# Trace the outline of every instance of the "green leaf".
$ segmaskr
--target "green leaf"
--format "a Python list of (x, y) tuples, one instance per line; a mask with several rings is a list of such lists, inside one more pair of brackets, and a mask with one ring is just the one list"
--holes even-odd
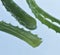
[(13, 35), (20, 39), (24, 40), (26, 42), (33, 47), (37, 47), (38, 46), (42, 43), (42, 39), (37, 36), (38, 35), (33, 34), (29, 31), (25, 31), (24, 29), (17, 27), (19, 26), (14, 26), (10, 24), (4, 23), (6, 22), (1, 21), (0, 24), (0, 31), (4, 31), (5, 32)]
[(38, 6), (35, 2), (35, 0), (26, 0), (28, 4), (35, 16), (37, 18), (44, 24), (50, 28), (54, 30), (59, 33), (60, 33), (60, 27), (59, 27), (56, 25), (55, 25), (47, 20), (45, 19), (50, 19), (50, 20), (59, 24), (60, 24), (60, 20), (57, 19), (53, 17), (44, 11), (40, 8)]
[(18, 20), (19, 23), (23, 25), (27, 28), (31, 30), (36, 29), (37, 25), (36, 27), (36, 21), (33, 17), (28, 14), (21, 8), (12, 0), (1, 0), (3, 5), (5, 6), (6, 10), (10, 12), (12, 16), (14, 16), (16, 20)]

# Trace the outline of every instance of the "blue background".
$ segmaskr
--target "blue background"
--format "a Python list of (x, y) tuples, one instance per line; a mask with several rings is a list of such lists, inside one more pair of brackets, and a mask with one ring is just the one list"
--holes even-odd
[[(37, 29), (33, 31), (31, 31), (32, 33), (37, 34), (38, 34), (38, 36), (42, 38), (43, 41), (41, 45), (36, 48), (33, 48), (25, 42), (15, 37), (14, 36), (1, 31), (0, 32), (0, 55), (60, 55), (60, 33), (57, 33), (53, 30), (49, 28), (36, 19), (37, 23)], [(45, 10), (47, 12), (58, 19), (60, 19), (60, 5), (59, 7), (60, 3), (60, 0), (35, 0), (39, 6)], [(15, 26), (18, 26), (22, 28), (22, 27), (25, 28), (21, 25), (19, 25), (19, 23), (13, 18), (15, 17), (12, 17), (10, 13), (6, 11), (6, 10), (3, 5), (2, 6), (1, 0), (0, 1), (0, 21), (2, 21), (2, 20), (8, 23), (10, 23)], [(29, 8), (25, 0), (13, 0), (22, 8), (29, 14), (34, 17), (35, 17)], [(60, 25), (59, 25), (55, 23), (53, 23), (59, 26), (60, 28)]]

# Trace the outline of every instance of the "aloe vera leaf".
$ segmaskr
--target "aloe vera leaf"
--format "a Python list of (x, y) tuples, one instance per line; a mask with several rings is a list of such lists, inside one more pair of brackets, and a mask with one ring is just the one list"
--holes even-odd
[(35, 0), (26, 0), (29, 6), (36, 17), (37, 18), (44, 24), (48, 26), (50, 28), (54, 30), (59, 33), (60, 33), (60, 27), (57, 26), (45, 19), (46, 18), (42, 16), (38, 11), (38, 10), (35, 9), (35, 6), (32, 6), (35, 4), (31, 3)]
[(35, 0), (26, 0), (28, 4), (31, 4), (29, 5), (32, 9), (32, 7), (35, 9), (42, 15), (46, 18), (52, 20), (50, 21), (55, 22), (59, 24), (60, 24), (60, 20), (57, 19), (51, 15), (46, 12), (36, 4)]
[(5, 6), (6, 10), (10, 12), (12, 15), (13, 16), (14, 16), (17, 21), (18, 19), (18, 22), (25, 26), (27, 28), (31, 30), (32, 30), (36, 29), (37, 25), (36, 27), (36, 21), (33, 17), (28, 14), (21, 8), (12, 0), (1, 0), (3, 5)]
[(17, 26), (13, 26), (10, 24), (4, 23), (6, 22), (1, 21), (0, 24), (0, 31), (2, 31), (13, 35), (20, 39), (24, 40), (26, 42), (33, 47), (35, 47), (39, 46), (40, 43), (41, 45), (42, 39), (37, 36), (38, 35), (33, 34), (29, 31), (25, 31), (24, 29), (20, 28)]

